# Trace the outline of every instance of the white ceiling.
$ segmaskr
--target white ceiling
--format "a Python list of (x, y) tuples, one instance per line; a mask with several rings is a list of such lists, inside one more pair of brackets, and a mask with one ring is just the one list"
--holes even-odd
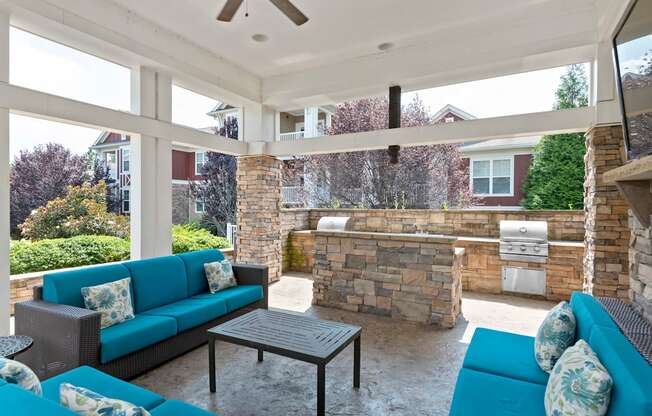
[[(232, 23), (217, 22), (215, 18), (226, 0), (112, 0), (125, 8), (238, 65), (263, 78), (324, 66), (380, 53), (377, 48), (380, 43), (393, 42), (396, 50), (436, 42), (443, 34), (460, 33), (453, 41), (459, 43), (460, 48), (472, 48), (478, 33), (508, 31), (512, 26), (526, 24), (534, 19), (548, 23), (536, 27), (538, 39), (547, 34), (551, 37), (560, 37), (595, 30), (596, 12), (595, 0), (461, 0), (453, 1), (431, 0), (292, 0), (312, 20), (300, 27), (296, 27), (267, 0), (249, 0), (249, 17), (244, 18), (244, 3)], [(559, 27), (563, 17), (576, 14), (593, 17), (577, 21), (576, 25)], [(270, 39), (264, 43), (256, 43), (250, 37), (257, 32), (267, 35)], [(527, 39), (517, 39), (522, 43)]]

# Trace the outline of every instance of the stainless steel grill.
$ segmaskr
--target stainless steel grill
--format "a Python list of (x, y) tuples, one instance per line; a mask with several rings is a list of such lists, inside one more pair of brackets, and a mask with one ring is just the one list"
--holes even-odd
[(353, 223), (351, 217), (322, 217), (319, 221), (317, 226), (317, 230), (326, 231), (351, 231)]
[(546, 263), (548, 256), (548, 245), (547, 222), (543, 221), (500, 221), (500, 246), (499, 251), (501, 259), (527, 262), (542, 263)]

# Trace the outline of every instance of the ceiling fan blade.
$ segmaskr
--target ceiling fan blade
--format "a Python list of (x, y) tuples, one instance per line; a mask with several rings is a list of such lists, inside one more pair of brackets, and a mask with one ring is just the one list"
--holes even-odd
[(310, 19), (306, 16), (295, 6), (288, 0), (270, 0), (277, 8), (298, 26), (299, 26), (307, 22)]
[(226, 4), (225, 4), (217, 18), (218, 21), (229, 22), (231, 21), (241, 5), (244, 0), (227, 0)]

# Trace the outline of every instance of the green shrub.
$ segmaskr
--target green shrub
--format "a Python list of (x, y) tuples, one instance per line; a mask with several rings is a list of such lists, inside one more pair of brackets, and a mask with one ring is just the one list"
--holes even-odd
[(77, 236), (72, 238), (49, 239), (32, 242), (24, 240), (11, 242), (10, 266), (12, 274), (17, 274), (58, 269), (120, 261), (130, 259), (130, 245), (128, 240), (109, 236)]
[(187, 224), (183, 225), (173, 225), (173, 253), (175, 254), (205, 249), (221, 249), (230, 247), (229, 241), (222, 237), (218, 237), (212, 234), (207, 230), (195, 224)]

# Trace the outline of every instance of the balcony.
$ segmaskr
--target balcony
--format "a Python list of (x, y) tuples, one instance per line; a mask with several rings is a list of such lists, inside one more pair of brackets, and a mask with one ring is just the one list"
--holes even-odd
[(304, 131), (295, 131), (297, 132), (281, 133), (278, 140), (282, 141), (290, 141), (299, 140), (304, 138)]

